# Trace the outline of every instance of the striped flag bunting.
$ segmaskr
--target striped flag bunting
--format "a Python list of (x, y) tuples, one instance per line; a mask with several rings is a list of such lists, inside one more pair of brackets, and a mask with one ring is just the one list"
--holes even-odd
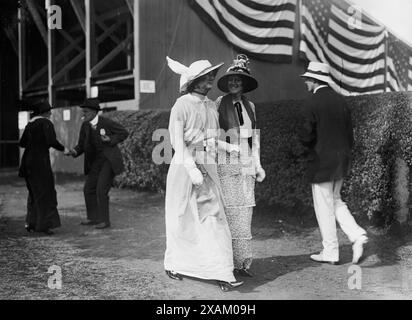
[(349, 12), (331, 2), (316, 0), (302, 0), (301, 15), (301, 31), (300, 56), (306, 60), (326, 63), (331, 66), (331, 76), (334, 82), (331, 86), (336, 91), (344, 95), (352, 95), (383, 92), (385, 80), (385, 30), (383, 26), (375, 24), (362, 15), (358, 21), (354, 23), (353, 17)]
[(388, 37), (387, 74), (387, 91), (403, 91), (412, 90), (412, 67), (411, 63), (412, 55), (412, 49), (400, 40), (390, 33)]
[(189, 0), (190, 4), (198, 14), (210, 27), (239, 51), (246, 53), (253, 57), (279, 63), (290, 63), (292, 59), (294, 32), (294, 26), (296, 14), (296, 0)]
[[(412, 90), (412, 48), (401, 41), (392, 34), (387, 32), (384, 26), (377, 24), (360, 12), (354, 16), (352, 8), (347, 1), (329, 0), (301, 0), (300, 40), (299, 51), (300, 56), (303, 60), (324, 62), (331, 66), (331, 76), (334, 82), (331, 86), (336, 91), (344, 95), (372, 94), (385, 91), (385, 66), (387, 70), (386, 77), (387, 91), (399, 91)], [(188, 0), (191, 6), (206, 23), (211, 28), (240, 52), (244, 52), (253, 57), (277, 63), (292, 63), (293, 43), (295, 35), (294, 28), (297, 0)]]

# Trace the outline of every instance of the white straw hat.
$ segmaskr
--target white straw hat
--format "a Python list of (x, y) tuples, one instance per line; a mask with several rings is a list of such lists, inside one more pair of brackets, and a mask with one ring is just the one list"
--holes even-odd
[(333, 81), (330, 76), (330, 66), (324, 63), (316, 62), (310, 62), (307, 71), (300, 77), (313, 78), (319, 80), (326, 83), (333, 83)]
[(181, 75), (180, 82), (180, 92), (186, 92), (187, 88), (193, 81), (210, 72), (219, 69), (224, 63), (219, 64), (214, 66), (207, 60), (201, 60), (193, 62), (189, 67), (187, 67), (180, 63), (175, 61), (168, 57), (166, 57), (169, 66), (172, 71), (176, 73)]

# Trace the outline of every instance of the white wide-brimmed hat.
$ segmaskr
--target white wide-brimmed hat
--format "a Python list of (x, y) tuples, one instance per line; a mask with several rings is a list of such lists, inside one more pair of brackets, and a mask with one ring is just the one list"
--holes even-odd
[(201, 60), (193, 62), (189, 67), (187, 67), (180, 63), (168, 57), (166, 57), (168, 64), (169, 68), (174, 72), (181, 75), (180, 80), (180, 92), (185, 92), (190, 84), (195, 80), (208, 73), (215, 70), (218, 70), (224, 63), (219, 64), (214, 66), (207, 60)]
[(310, 62), (307, 71), (300, 77), (313, 78), (326, 83), (333, 83), (333, 81), (330, 76), (330, 67), (328, 64), (317, 62)]

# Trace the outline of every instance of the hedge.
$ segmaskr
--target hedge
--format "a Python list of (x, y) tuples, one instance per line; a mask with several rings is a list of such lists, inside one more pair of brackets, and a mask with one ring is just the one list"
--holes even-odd
[[(351, 210), (370, 220), (375, 224), (390, 224), (399, 205), (396, 201), (394, 173), (397, 158), (404, 159), (408, 165), (412, 165), (412, 124), (411, 95), (406, 93), (387, 93), (383, 94), (346, 97), (352, 113), (355, 141), (351, 172), (343, 187), (343, 195)], [(297, 133), (303, 122), (301, 109), (305, 105), (303, 100), (294, 100), (256, 104), (257, 119), (261, 132), (261, 160), (267, 174), (266, 180), (256, 186), (256, 199), (258, 206), (269, 208), (277, 206), (292, 208), (311, 206), (312, 202), (310, 187), (303, 180), (306, 162), (302, 157), (303, 148), (299, 141)], [(168, 164), (156, 165), (152, 160), (152, 150), (160, 142), (151, 140), (155, 130), (168, 127), (169, 111), (118, 111), (107, 114), (108, 116), (121, 123), (129, 130), (130, 136), (121, 146), (126, 165), (126, 171), (116, 179), (118, 186), (161, 192), (165, 192), (165, 181), (168, 168)]]
[(156, 129), (163, 128), (168, 128), (169, 115), (170, 111), (147, 111), (118, 111), (104, 114), (125, 126), (129, 133), (129, 137), (120, 146), (125, 166), (125, 171), (120, 175), (116, 177), (116, 184), (120, 187), (128, 187), (140, 190), (144, 190), (160, 192), (164, 192), (166, 184), (166, 177), (168, 168), (168, 164), (157, 165), (152, 160), (152, 154), (153, 148), (159, 143), (152, 140), (153, 133)]

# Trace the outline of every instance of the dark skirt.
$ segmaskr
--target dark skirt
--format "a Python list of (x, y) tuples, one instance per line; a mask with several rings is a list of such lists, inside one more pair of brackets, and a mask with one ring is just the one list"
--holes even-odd
[(54, 177), (49, 162), (46, 166), (37, 171), (31, 171), (31, 174), (25, 176), (26, 184), (29, 193), (27, 203), (27, 209), (26, 222), (27, 226), (36, 231), (41, 232), (61, 226), (60, 219), (57, 208), (57, 197), (55, 187)]
[(64, 151), (64, 146), (57, 141), (53, 125), (48, 119), (40, 118), (32, 121), (27, 125), (20, 140), (20, 146), (25, 149), (23, 155), (19, 172), (19, 176), (25, 178), (27, 187), (29, 194), (27, 204), (27, 210), (26, 223), (29, 228), (40, 232), (60, 226), (60, 220), (57, 209), (57, 199), (54, 178), (51, 166), (49, 151), (51, 147), (60, 151)]

